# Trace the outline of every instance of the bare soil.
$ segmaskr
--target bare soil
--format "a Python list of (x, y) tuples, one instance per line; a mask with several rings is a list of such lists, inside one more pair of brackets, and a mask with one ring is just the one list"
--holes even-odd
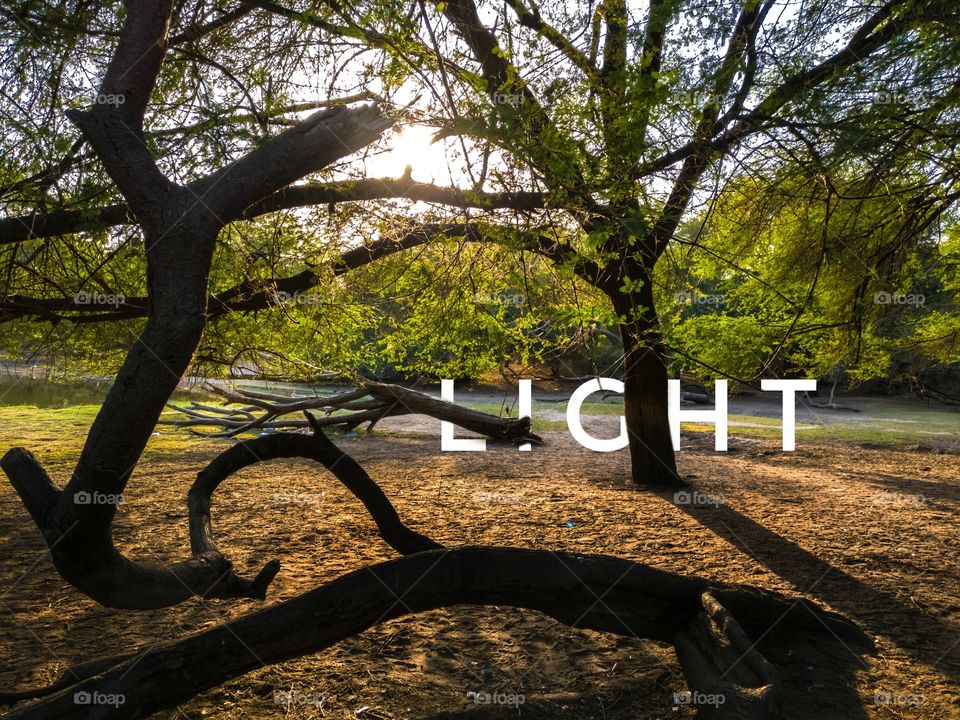
[[(786, 715), (790, 718), (960, 718), (960, 455), (932, 451), (803, 443), (796, 453), (781, 453), (778, 441), (734, 437), (729, 454), (714, 453), (710, 435), (685, 437), (679, 466), (706, 505), (678, 504), (672, 493), (643, 491), (628, 483), (626, 452), (597, 454), (580, 447), (564, 432), (545, 433), (546, 444), (529, 453), (491, 444), (486, 453), (440, 453), (438, 436), (407, 432), (337, 440), (380, 483), (409, 525), (448, 545), (506, 545), (619, 555), (660, 568), (802, 595), (858, 621), (877, 642), (873, 656), (829, 636), (792, 636), (775, 627), (758, 646), (780, 669), (787, 687)], [(672, 702), (686, 688), (671, 646), (566, 627), (535, 612), (503, 608), (458, 607), (388, 622), (325, 652), (250, 673), (157, 718), (526, 718), (639, 720), (694, 717), (694, 709)], [(168, 610), (135, 613), (103, 609), (61, 581), (47, 558), (44, 542), (8, 484), (0, 488), (0, 645), (0, 687), (50, 683), (66, 664), (152, 645), (208, 628), (261, 606), (256, 602), (192, 601)], [(359, 567), (394, 557), (357, 501), (318, 466), (309, 463), (276, 461), (247, 469), (225, 483), (214, 498), (214, 527), (219, 545), (248, 574), (275, 556), (283, 565), (267, 603), (287, 599)], [(136, 560), (160, 563), (183, 558), (188, 548), (185, 495), (193, 476), (223, 446), (213, 443), (152, 459), (140, 467), (129, 487), (114, 532), (119, 546)], [(497, 692), (523, 704), (477, 705), (468, 692)], [(0, 448), (18, 443), (16, 427), (0, 428)], [(69, 467), (49, 467), (62, 484)]]

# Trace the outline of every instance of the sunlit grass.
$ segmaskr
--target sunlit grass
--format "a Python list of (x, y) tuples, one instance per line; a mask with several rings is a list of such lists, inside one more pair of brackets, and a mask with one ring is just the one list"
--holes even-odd
[[(949, 447), (953, 442), (960, 449), (960, 412), (937, 408), (883, 406), (862, 415), (826, 413), (812, 420), (802, 414), (797, 423), (797, 441), (829, 441), (897, 446), (935, 443)], [(28, 405), (0, 406), (0, 422), (6, 430), (0, 453), (15, 445), (25, 447), (35, 454), (45, 466), (60, 469), (76, 462), (91, 425), (99, 408), (98, 404), (80, 404), (53, 408)], [(144, 459), (169, 459), (188, 453), (210, 454), (213, 450), (226, 448), (233, 440), (205, 438), (173, 426), (158, 426), (144, 453)], [(730, 437), (781, 438), (781, 419), (774, 417), (744, 414), (730, 414)], [(566, 402), (534, 400), (533, 432), (566, 431)], [(580, 409), (583, 416), (614, 416), (622, 414), (622, 398), (612, 397), (601, 401), (585, 402)], [(517, 416), (516, 403), (474, 402), (467, 400), (460, 403), (474, 409), (498, 415)], [(682, 423), (683, 432), (713, 433), (712, 424)], [(176, 417), (171, 411), (165, 417)]]
[[(4, 443), (0, 448), (0, 454), (14, 446), (23, 447), (31, 451), (43, 465), (51, 467), (75, 464), (100, 405), (83, 404), (59, 408), (39, 408), (28, 405), (0, 406), (0, 427), (5, 428)], [(145, 459), (173, 458), (188, 452), (209, 451), (212, 441), (189, 433), (182, 429), (165, 426), (159, 426), (151, 437), (144, 454)]]

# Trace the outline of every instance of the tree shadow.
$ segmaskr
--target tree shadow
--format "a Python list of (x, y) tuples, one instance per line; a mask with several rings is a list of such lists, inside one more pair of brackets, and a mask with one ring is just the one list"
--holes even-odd
[[(678, 508), (765, 567), (793, 585), (799, 592), (826, 602), (857, 622), (871, 635), (882, 635), (915, 660), (939, 671), (960, 683), (960, 669), (958, 665), (960, 646), (951, 646), (956, 642), (958, 631), (956, 627), (928, 616), (916, 607), (906, 603), (892, 592), (883, 590), (854, 577), (727, 505), (687, 505), (677, 504)], [(846, 649), (851, 664), (866, 667), (855, 649)], [(924, 651), (920, 646), (939, 640), (938, 647)]]
[[(774, 629), (759, 641), (757, 647), (776, 667), (782, 690), (782, 717), (786, 720), (867, 720), (868, 716), (857, 690), (856, 673), (863, 663), (855, 647), (852, 652), (846, 643), (828, 635), (819, 636), (788, 630)], [(487, 704), (472, 704), (467, 707), (436, 712), (422, 716), (420, 720), (489, 720), (520, 716), (532, 720), (584, 720), (588, 718), (606, 717), (612, 720), (633, 720), (639, 711), (643, 717), (695, 717), (693, 708), (674, 705), (660, 688), (646, 687), (646, 698), (637, 698), (635, 679), (623, 678), (629, 683), (606, 697), (608, 705), (588, 705), (585, 697), (569, 697), (562, 701), (536, 694), (527, 695), (523, 705), (510, 707)], [(616, 701), (634, 695), (627, 708)]]
[[(927, 500), (960, 502), (960, 482), (946, 482), (922, 477), (899, 475), (874, 471), (868, 472), (845, 468), (842, 476), (879, 488), (878, 490), (895, 491), (899, 493), (921, 495)], [(778, 471), (783, 466), (771, 457), (760, 454), (751, 454), (750, 459), (753, 463), (764, 465)], [(794, 466), (821, 469), (818, 457), (805, 458), (799, 455), (792, 459)], [(942, 509), (952, 511), (952, 507), (942, 505)], [(931, 458), (931, 466), (935, 464), (935, 459)]]

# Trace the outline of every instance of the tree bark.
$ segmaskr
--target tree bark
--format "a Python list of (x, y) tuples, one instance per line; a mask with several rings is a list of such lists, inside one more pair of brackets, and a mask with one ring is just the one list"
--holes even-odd
[(352, 457), (343, 452), (325, 436), (320, 426), (311, 418), (314, 434), (278, 433), (240, 442), (222, 453), (200, 472), (188, 496), (191, 546), (195, 555), (218, 551), (213, 542), (210, 515), (211, 496), (223, 481), (241, 469), (257, 463), (280, 458), (304, 458), (319, 462), (361, 501), (376, 524), (381, 537), (395, 550), (403, 555), (441, 548), (440, 544), (406, 526), (381, 488)]
[(659, 327), (659, 320), (655, 310), (650, 275), (644, 270), (635, 267), (635, 277), (643, 284), (637, 290), (623, 290), (621, 285), (611, 297), (614, 307), (621, 320), (619, 327), (624, 351), (624, 412), (629, 440), (631, 474), (634, 482), (641, 485), (680, 486), (684, 484), (678, 474), (669, 425), (667, 381), (669, 377), (667, 356)]
[[(302, 428), (316, 426), (339, 426), (351, 430), (367, 422), (370, 428), (384, 417), (412, 414), (422, 414), (455, 424), (494, 440), (518, 443), (527, 442), (542, 444), (542, 439), (531, 431), (531, 418), (504, 418), (443, 401), (421, 392), (397, 385), (361, 380), (357, 390), (334, 396), (303, 397), (274, 395), (240, 389), (229, 390), (211, 386), (214, 391), (222, 395), (230, 402), (245, 405), (238, 409), (217, 408), (195, 402), (188, 407), (169, 404), (174, 409), (184, 414), (186, 418), (174, 420), (160, 420), (159, 423), (184, 427), (206, 426), (223, 428), (218, 432), (210, 433), (215, 436), (233, 436), (256, 429)], [(318, 418), (308, 414), (309, 421), (278, 419), (308, 410), (322, 410), (327, 416)], [(331, 414), (338, 410), (351, 411), (340, 415)]]
[(402, 407), (408, 412), (416, 414), (424, 414), (451, 422), (461, 427), (493, 439), (509, 442), (527, 442), (542, 443), (541, 438), (531, 432), (531, 421), (529, 417), (510, 419), (506, 419), (437, 399), (423, 393), (397, 385), (365, 381), (362, 386), (371, 396), (383, 402)]
[(71, 110), (66, 113), (88, 140), (143, 231), (147, 269), (147, 323), (129, 352), (90, 430), (73, 475), (60, 492), (30, 453), (15, 447), (0, 462), (48, 543), (52, 560), (63, 578), (103, 605), (121, 608), (152, 608), (173, 605), (193, 595), (231, 596), (222, 579), (232, 577), (230, 563), (217, 552), (205, 552), (165, 568), (140, 565), (124, 557), (113, 544), (111, 526), (124, 489), (166, 404), (189, 365), (206, 323), (207, 287), (214, 245), (225, 219), (304, 176), (371, 143), (391, 124), (375, 107), (337, 108), (316, 113), (220, 170), (184, 187), (167, 179), (156, 165), (143, 136), (143, 118), (166, 52), (172, 0), (129, 0), (122, 32), (100, 88), (100, 94), (125, 98), (120, 104), (96, 103), (85, 111)]
[(7, 720), (87, 720), (92, 707), (74, 703), (75, 692), (123, 694), (122, 706), (99, 705), (97, 717), (133, 720), (181, 703), (204, 691), (263, 666), (316, 652), (385, 621), (438, 608), (466, 604), (504, 606), (538, 610), (569, 626), (671, 643), (695, 621), (704, 608), (703, 594), (709, 591), (712, 598), (743, 621), (744, 630), (759, 638), (774, 625), (810, 633), (830, 633), (870, 647), (870, 640), (852, 623), (811, 603), (745, 587), (713, 583), (701, 578), (680, 576), (619, 558), (550, 551), (487, 547), (469, 547), (450, 550), (434, 550), (360, 569), (300, 596), (191, 637), (154, 646), (144, 655), (135, 655), (76, 684), (38, 702), (13, 710)]
[[(709, 591), (700, 596), (704, 610), (697, 614), (686, 629), (680, 631), (675, 638), (676, 651), (692, 694), (690, 702), (698, 708), (698, 718), (705, 720), (771, 720), (781, 717), (781, 684), (775, 668), (760, 653), (734, 617)], [(713, 697), (717, 702), (708, 702)]]

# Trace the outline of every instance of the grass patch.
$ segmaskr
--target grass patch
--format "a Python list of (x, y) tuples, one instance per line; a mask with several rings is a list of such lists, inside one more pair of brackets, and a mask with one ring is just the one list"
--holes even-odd
[[(948, 410), (892, 406), (876, 408), (860, 415), (825, 414), (816, 420), (798, 419), (797, 440), (879, 444), (893, 447), (934, 443), (960, 446), (960, 413)], [(81, 404), (62, 407), (40, 407), (25, 404), (0, 406), (0, 423), (17, 437), (7, 445), (0, 448), (0, 454), (15, 444), (30, 449), (46, 467), (66, 467), (75, 464), (100, 405), (96, 404)], [(158, 426), (144, 453), (144, 459), (168, 460), (187, 453), (209, 455), (233, 444), (231, 439), (199, 437), (174, 426)], [(730, 436), (780, 439), (782, 430), (780, 418), (756, 415), (733, 414), (729, 416)], [(566, 401), (534, 401), (532, 428), (534, 432), (567, 431), (566, 421), (556, 417), (556, 413), (566, 414)], [(584, 403), (580, 412), (586, 416), (613, 416), (623, 414), (622, 398), (612, 397), (605, 400)], [(466, 401), (464, 406), (496, 415), (516, 416), (516, 405)], [(712, 424), (682, 423), (683, 432), (713, 432)], [(176, 417), (171, 411), (164, 417)], [(549, 412), (553, 417), (542, 417)], [(342, 436), (334, 432), (335, 439)]]
[[(845, 417), (840, 420), (834, 415), (820, 422), (812, 422), (805, 419), (797, 419), (796, 440), (827, 441), (837, 441), (855, 443), (871, 443), (895, 447), (935, 441), (960, 442), (960, 415), (949, 411), (920, 411), (904, 413), (872, 413), (870, 418), (861, 421)], [(749, 415), (729, 415), (729, 435), (778, 439), (782, 437), (782, 421), (778, 418)], [(713, 425), (683, 422), (681, 426), (684, 431), (703, 432), (713, 432)], [(909, 417), (909, 424), (902, 421)]]
[[(31, 405), (14, 405), (0, 406), (0, 424), (7, 429), (15, 429), (16, 441), (0, 448), (1, 453), (15, 445), (26, 448), (36, 455), (41, 464), (52, 467), (75, 464), (100, 406), (96, 404), (82, 404), (58, 408), (41, 408)], [(158, 426), (148, 443), (144, 453), (144, 459), (171, 459), (189, 452), (210, 452), (212, 440), (189, 434), (185, 430), (168, 426)]]

